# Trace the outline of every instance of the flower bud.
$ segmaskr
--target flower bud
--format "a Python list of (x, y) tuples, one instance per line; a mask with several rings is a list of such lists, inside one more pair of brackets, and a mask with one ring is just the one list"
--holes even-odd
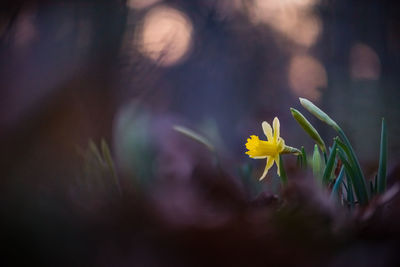
[(299, 124), (307, 133), (316, 143), (320, 148), (323, 152), (326, 152), (326, 147), (324, 142), (321, 137), (317, 131), (307, 119), (297, 110), (293, 108), (290, 108), (293, 117)]
[(322, 121), (326, 123), (332, 127), (337, 131), (341, 130), (337, 123), (333, 120), (324, 112), (315, 105), (310, 101), (304, 98), (299, 98), (301, 105), (316, 117)]

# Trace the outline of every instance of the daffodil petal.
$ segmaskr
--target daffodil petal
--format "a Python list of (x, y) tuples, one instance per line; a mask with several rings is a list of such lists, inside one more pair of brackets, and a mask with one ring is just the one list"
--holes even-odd
[(251, 158), (255, 159), (264, 159), (268, 157), (266, 156), (255, 156)]
[(273, 139), (273, 135), (272, 128), (270, 124), (268, 122), (264, 121), (263, 123), (262, 121), (262, 125), (263, 131), (268, 140), (271, 141)]
[(267, 160), (265, 168), (263, 173), (259, 180), (261, 180), (265, 178), (268, 172), (268, 171), (272, 166), (274, 162), (274, 158), (270, 156), (266, 158), (268, 159)]
[(274, 134), (273, 136), (274, 138), (275, 143), (280, 136), (280, 123), (278, 118), (276, 116), (273, 121), (273, 128)]

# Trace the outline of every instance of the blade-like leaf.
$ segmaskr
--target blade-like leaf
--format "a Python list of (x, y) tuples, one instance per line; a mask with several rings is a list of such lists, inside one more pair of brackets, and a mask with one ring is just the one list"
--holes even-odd
[(327, 114), (320, 109), (309, 100), (303, 98), (299, 98), (301, 105), (316, 117), (322, 121), (329, 125), (338, 133), (340, 138), (343, 142), (347, 148), (346, 151), (349, 161), (354, 168), (358, 181), (361, 185), (359, 186), (363, 187), (362, 191), (365, 191), (366, 195), (366, 199), (362, 204), (367, 204), (369, 201), (369, 197), (367, 189), (366, 184), (365, 178), (363, 174), (357, 157), (347, 137), (343, 131), (335, 121), (330, 118)]
[(332, 171), (333, 170), (336, 157), (337, 149), (337, 142), (335, 139), (333, 146), (331, 150), (331, 152), (327, 161), (327, 164), (324, 171), (323, 176), (323, 184), (325, 184), (326, 185), (329, 181), (331, 177)]
[(183, 126), (176, 125), (172, 128), (176, 131), (202, 144), (207, 147), (210, 151), (214, 152), (215, 150), (214, 146), (211, 143), (208, 139), (190, 129), (187, 128)]
[(303, 168), (307, 168), (307, 156), (304, 146), (301, 147), (301, 148), (302, 164)]
[(371, 195), (372, 198), (375, 194), (375, 191), (373, 181), (371, 180), (370, 179), (369, 184)]
[(354, 162), (354, 158), (352, 156), (351, 149), (340, 140), (336, 138), (338, 144), (339, 152), (339, 156), (345, 166), (347, 172), (349, 172), (350, 177), (354, 185), (354, 189), (356, 193), (358, 199), (361, 205), (364, 205), (368, 203), (369, 199), (368, 193), (364, 177), (360, 175), (359, 171), (360, 171), (358, 164)]
[[(366, 194), (366, 202), (363, 204), (367, 204), (369, 200), (368, 191), (367, 192), (366, 182), (365, 178), (361, 169), (361, 167), (357, 157), (356, 156), (354, 151), (347, 137), (344, 133), (342, 129), (339, 129), (338, 133), (340, 138), (345, 146), (341, 146), (346, 148), (345, 150), (349, 160), (352, 165), (357, 176), (360, 181), (360, 187), (361, 185)], [(340, 142), (338, 142), (338, 145), (340, 145)]]
[(88, 148), (89, 146), (89, 151), (91, 151), (92, 155), (97, 159), (99, 163), (103, 165), (104, 163), (104, 162), (101, 155), (99, 150), (97, 146), (92, 139), (89, 139)]
[(344, 172), (344, 167), (343, 165), (336, 180), (331, 193), (331, 199), (337, 196), (338, 195), (340, 186), (343, 180), (344, 175), (345, 171)]
[(320, 148), (322, 152), (326, 152), (326, 148), (325, 144), (323, 140), (318, 132), (308, 120), (297, 110), (293, 108), (290, 108), (293, 117), (304, 130), (316, 143)]
[[(365, 189), (365, 187), (363, 187), (359, 178), (356, 174), (353, 168), (346, 158), (345, 153), (339, 141), (338, 140), (339, 152), (339, 156), (345, 168), (346, 174), (346, 176), (350, 182), (351, 181), (353, 185), (354, 183), (354, 190), (358, 200), (362, 205), (367, 203), (368, 199), (367, 197), (367, 193)], [(350, 187), (348, 191), (352, 192), (352, 188), (351, 190)]]
[(247, 163), (242, 165), (241, 165), (238, 170), (239, 171), (239, 175), (241, 178), (243, 185), (247, 192), (250, 196), (255, 196), (261, 193), (262, 191), (262, 183), (260, 183), (252, 177), (253, 173), (253, 168), (251, 164)]
[(302, 157), (301, 152), (298, 156), (297, 154), (296, 165), (297, 167), (301, 168), (302, 166)]
[(352, 208), (353, 210), (355, 202), (354, 200), (353, 185), (351, 177), (350, 180), (348, 174), (347, 170), (345, 170), (347, 179), (347, 200), (349, 204), (351, 210)]
[(103, 156), (104, 159), (107, 164), (108, 167), (115, 182), (117, 188), (120, 194), (122, 193), (120, 184), (119, 179), (116, 172), (115, 167), (114, 161), (113, 161), (110, 150), (107, 144), (103, 138), (101, 141), (101, 148)]
[(386, 189), (387, 179), (386, 175), (387, 165), (387, 137), (386, 124), (384, 119), (382, 119), (381, 133), (380, 148), (379, 166), (378, 171), (378, 181), (377, 190), (379, 194), (383, 193)]

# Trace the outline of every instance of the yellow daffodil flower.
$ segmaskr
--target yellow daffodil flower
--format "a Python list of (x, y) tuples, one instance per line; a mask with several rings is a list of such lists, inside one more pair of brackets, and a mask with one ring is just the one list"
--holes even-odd
[(263, 131), (267, 138), (267, 141), (261, 140), (256, 135), (252, 135), (247, 139), (247, 143), (245, 145), (248, 150), (246, 153), (250, 158), (257, 159), (267, 159), (266, 165), (263, 173), (259, 180), (261, 180), (265, 178), (269, 170), (273, 165), (276, 161), (277, 169), (277, 173), (280, 177), (279, 162), (279, 155), (283, 152), (285, 148), (285, 144), (284, 140), (280, 136), (280, 124), (279, 120), (276, 116), (273, 121), (273, 132), (270, 124), (265, 121), (262, 124)]

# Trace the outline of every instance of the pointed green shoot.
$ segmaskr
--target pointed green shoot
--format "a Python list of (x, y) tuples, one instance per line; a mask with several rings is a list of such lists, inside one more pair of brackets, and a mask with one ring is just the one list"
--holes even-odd
[(387, 179), (386, 175), (387, 169), (387, 137), (386, 124), (384, 119), (382, 119), (381, 133), (380, 148), (379, 166), (378, 171), (378, 179), (377, 190), (379, 194), (381, 194), (386, 191)]
[(323, 184), (326, 185), (330, 180), (332, 174), (332, 170), (333, 170), (336, 157), (337, 149), (337, 141), (335, 140), (328, 159), (327, 162), (323, 175)]
[(302, 157), (301, 153), (297, 155), (296, 164), (297, 167), (302, 168)]
[(317, 131), (309, 121), (297, 110), (293, 108), (290, 108), (293, 117), (304, 130), (316, 143), (320, 148), (322, 152), (326, 153), (326, 147), (324, 142), (321, 137)]
[(304, 146), (302, 146), (301, 149), (302, 165), (302, 166), (305, 170), (307, 167), (307, 156)]
[(322, 162), (320, 153), (317, 145), (315, 145), (312, 159), (312, 165), (313, 173), (314, 177), (318, 180), (320, 180), (322, 179), (321, 172), (321, 168)]

